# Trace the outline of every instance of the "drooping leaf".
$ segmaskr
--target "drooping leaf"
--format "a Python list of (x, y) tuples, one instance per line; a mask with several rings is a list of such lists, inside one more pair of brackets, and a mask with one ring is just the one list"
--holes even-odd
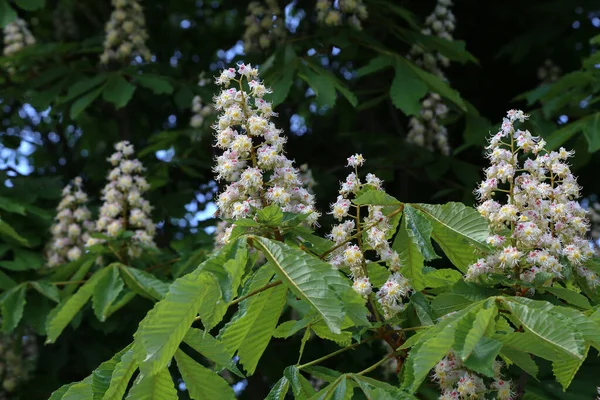
[(84, 285), (80, 287), (78, 291), (73, 295), (60, 303), (49, 315), (46, 324), (47, 338), (46, 343), (53, 343), (58, 337), (66, 326), (88, 301), (92, 295), (97, 284), (104, 276), (109, 269), (100, 269), (93, 274)]
[(422, 213), (410, 205), (406, 204), (403, 211), (403, 217), (406, 221), (406, 228), (409, 236), (419, 249), (426, 261), (429, 261), (439, 257), (433, 248), (431, 241), (431, 237), (432, 229), (431, 224)]
[(81, 400), (88, 399), (92, 398), (93, 394), (92, 387), (92, 380), (91, 376), (89, 376), (83, 380), (79, 382), (74, 384), (68, 388), (61, 398), (61, 400)]
[(509, 348), (503, 347), (501, 353), (505, 357), (509, 359), (509, 360), (531, 376), (537, 379), (537, 375), (539, 370), (537, 365), (530, 355), (522, 351), (517, 350)]
[(46, 281), (32, 281), (30, 283), (33, 288), (41, 294), (55, 302), (58, 303), (60, 302), (60, 294), (56, 286)]
[(421, 211), (426, 218), (431, 222), (432, 228), (432, 237), (440, 246), (446, 255), (455, 266), (464, 273), (467, 268), (476, 258), (475, 249), (487, 249), (486, 240), (489, 234), (488, 226), (486, 221), (475, 209), (466, 206), (461, 203), (448, 203), (444, 205), (412, 204), (413, 207)]
[(155, 375), (148, 375), (140, 374), (136, 379), (126, 398), (128, 400), (178, 400), (178, 395), (168, 369), (164, 369)]
[(307, 399), (314, 395), (316, 392), (310, 383), (300, 372), (296, 366), (290, 366), (285, 368), (284, 375), (287, 379), (291, 385), (294, 396), (297, 399)]
[(171, 94), (174, 89), (170, 83), (168, 78), (162, 76), (145, 73), (135, 77), (134, 81), (141, 86), (146, 88), (152, 90), (154, 94)]
[(159, 300), (163, 298), (167, 292), (169, 287), (168, 283), (159, 280), (153, 275), (145, 271), (129, 267), (121, 264), (119, 266), (121, 273), (121, 275), (127, 286), (136, 293), (144, 297), (155, 300)]
[(400, 228), (392, 247), (399, 254), (401, 267), (400, 272), (407, 278), (408, 278), (414, 290), (419, 291), (425, 287), (424, 275), (423, 271), (424, 265), (424, 258), (416, 242), (411, 237), (407, 223), (407, 219), (405, 216), (402, 220)]
[(188, 356), (182, 350), (178, 350), (175, 354), (175, 358), (179, 370), (188, 390), (189, 396), (194, 400), (217, 399), (235, 399), (235, 394), (233, 390), (226, 381), (214, 372), (201, 365)]
[(102, 398), (104, 400), (113, 400), (122, 399), (128, 386), (132, 376), (138, 367), (139, 363), (135, 358), (134, 350), (130, 347), (122, 356), (114, 368), (111, 376), (109, 385)]
[(463, 275), (459, 271), (451, 269), (437, 269), (429, 272), (425, 271), (424, 278), (425, 283), (425, 287), (431, 288), (435, 288), (447, 286), (451, 285), (457, 282), (462, 279)]
[(122, 76), (118, 74), (113, 74), (108, 80), (105, 86), (102, 94), (105, 101), (113, 103), (116, 109), (119, 109), (127, 105), (131, 99), (136, 89), (136, 86), (130, 83)]
[(260, 293), (250, 298), (245, 311), (241, 316), (228, 326), (222, 335), (222, 341), (229, 351), (236, 350), (241, 362), (248, 374), (253, 374), (260, 358), (265, 350), (272, 336), (286, 301), (287, 288), (283, 284)]
[(485, 334), (491, 324), (493, 324), (498, 311), (496, 307), (492, 305), (490, 308), (477, 308), (472, 311), (457, 324), (456, 333), (456, 339), (455, 349), (463, 361), (470, 357), (473, 351)]
[(243, 375), (236, 366), (223, 343), (208, 333), (199, 329), (194, 328), (190, 328), (185, 337), (184, 342), (208, 359), (216, 364), (220, 367), (225, 368), (244, 379)]
[(356, 73), (359, 78), (379, 71), (385, 68), (393, 65), (393, 59), (386, 55), (379, 55), (369, 60), (368, 64), (362, 67), (357, 69)]
[(108, 317), (108, 312), (111, 306), (117, 298), (124, 286), (123, 280), (121, 279), (118, 268), (114, 266), (107, 267), (107, 271), (104, 275), (98, 282), (94, 289), (92, 303), (95, 314), (100, 321), (104, 321)]
[(109, 360), (104, 362), (96, 369), (92, 373), (92, 378), (93, 400), (101, 400), (108, 389), (109, 388), (112, 375), (117, 365), (125, 353), (131, 349), (131, 345), (129, 345), (117, 353)]
[(348, 384), (347, 376), (345, 374), (339, 376), (336, 380), (322, 389), (314, 395), (310, 397), (310, 400), (327, 400), (331, 399), (340, 400), (349, 400), (352, 398), (354, 390), (351, 384)]
[(104, 87), (100, 87), (89, 92), (77, 99), (72, 105), (70, 109), (70, 115), (71, 119), (77, 119), (83, 111), (90, 106), (92, 102), (98, 98), (102, 92), (103, 88)]
[(27, 285), (23, 283), (11, 289), (7, 292), (2, 294), (0, 302), (0, 307), (2, 318), (2, 332), (11, 332), (19, 323), (22, 317), (26, 301), (25, 294)]
[(272, 388), (265, 400), (285, 400), (287, 394), (289, 390), (289, 380), (284, 376), (278, 380)]
[(586, 345), (582, 359), (573, 359), (575, 358), (562, 359), (559, 361), (554, 361), (552, 364), (553, 374), (555, 375), (556, 379), (562, 386), (564, 392), (569, 387), (575, 376), (579, 370), (586, 358), (590, 347)]
[(583, 309), (590, 309), (591, 305), (586, 297), (572, 290), (566, 288), (556, 287), (549, 287), (543, 288), (548, 292), (549, 292), (571, 304)]
[(0, 218), (0, 235), (23, 246), (29, 247), (28, 241), (17, 233), (9, 224)]
[(216, 276), (199, 269), (174, 281), (164, 299), (156, 303), (154, 307), (141, 322), (138, 330), (135, 334), (135, 343), (134, 348), (144, 361), (140, 366), (140, 370), (145, 374), (154, 375), (166, 366), (173, 356), (201, 308), (213, 305), (221, 296)]
[(395, 69), (395, 75), (390, 88), (390, 97), (395, 107), (401, 110), (404, 114), (408, 116), (417, 114), (421, 108), (420, 99), (426, 95), (428, 89), (426, 84), (408, 67), (404, 64), (398, 62)]
[(380, 190), (370, 190), (362, 194), (359, 194), (356, 199), (353, 200), (353, 203), (357, 205), (393, 205), (400, 206), (402, 203), (398, 200), (392, 196)]
[(321, 321), (311, 325), (311, 329), (320, 337), (327, 340), (333, 341), (343, 348), (351, 344), (352, 337), (352, 333), (348, 331), (343, 331), (340, 333), (335, 333), (331, 332), (325, 324)]
[(494, 362), (496, 359), (502, 346), (502, 342), (488, 337), (482, 337), (477, 343), (469, 356), (464, 362), (465, 366), (474, 371), (488, 377), (495, 377)]
[[(332, 332), (340, 333), (344, 315), (351, 314), (358, 319), (366, 320), (366, 310), (363, 299), (350, 287), (347, 279), (343, 278), (338, 271), (333, 270), (331, 266), (317, 258), (289, 245), (260, 237), (252, 237), (253, 244), (264, 253), (266, 258), (271, 262), (280, 278), (289, 289), (298, 297), (309, 303), (313, 309), (317, 311)], [(359, 308), (358, 304), (363, 304), (364, 311)], [(349, 305), (358, 311), (353, 313)]]

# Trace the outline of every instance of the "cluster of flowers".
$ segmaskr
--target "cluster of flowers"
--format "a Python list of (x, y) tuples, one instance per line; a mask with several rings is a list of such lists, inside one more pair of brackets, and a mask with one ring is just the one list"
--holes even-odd
[[(194, 114), (190, 121), (190, 126), (193, 128), (198, 129), (202, 127), (204, 123), (205, 118), (213, 114), (214, 114), (214, 109), (209, 103), (208, 105), (203, 103), (201, 96), (197, 95), (193, 98), (192, 106), (192, 110)], [(203, 87), (208, 83), (206, 78), (204, 77), (205, 73), (203, 71), (199, 77), (198, 86)]]
[[(573, 153), (562, 148), (557, 152), (546, 152), (544, 140), (533, 136), (526, 130), (515, 129), (514, 125), (516, 121), (524, 122), (527, 117), (521, 110), (509, 110), (502, 124), (501, 130), (490, 139), (487, 156), (490, 160), (491, 166), (485, 170), (486, 178), (475, 192), (481, 200), (477, 210), (489, 222), (492, 232), (487, 242), (494, 248), (493, 253), (471, 265), (465, 279), (475, 280), (488, 274), (501, 274), (530, 282), (541, 272), (545, 284), (565, 277), (565, 264), (562, 259), (568, 260), (575, 271), (586, 280), (592, 288), (600, 283), (597, 275), (581, 265), (593, 254), (585, 235), (589, 225), (585, 211), (578, 202), (580, 188), (567, 163)], [(507, 199), (506, 204), (501, 204), (494, 195), (504, 193)], [(521, 164), (518, 159), (520, 154), (536, 156), (527, 159)]]
[[(256, 211), (270, 204), (279, 205), (283, 211), (307, 215), (306, 221), (310, 224), (315, 224), (320, 215), (315, 208), (313, 195), (303, 188), (299, 172), (283, 153), (283, 149), (286, 139), (270, 120), (275, 114), (270, 103), (263, 99), (264, 94), (272, 92), (258, 78), (258, 70), (249, 65), (239, 64), (238, 69), (231, 68), (223, 70), (216, 83), (225, 88), (214, 99), (216, 110), (221, 111), (217, 121), (213, 127), (216, 133), (216, 147), (225, 150), (223, 154), (217, 157), (217, 164), (214, 168), (216, 179), (228, 182), (227, 187), (219, 195), (216, 203), (222, 217), (226, 219), (236, 219), (252, 217)], [(238, 88), (228, 86), (233, 82), (237, 83)], [(226, 233), (223, 240), (228, 241)]]
[(35, 368), (38, 356), (38, 350), (34, 335), (18, 333), (0, 335), (0, 381), (3, 385), (0, 389), (0, 399), (10, 399), (14, 398), (14, 391), (29, 379), (29, 375)]
[(503, 366), (502, 362), (498, 360), (494, 360), (494, 379), (489, 385), (479, 376), (465, 367), (459, 357), (452, 350), (435, 366), (432, 378), (439, 384), (441, 391), (440, 400), (484, 399), (486, 394), (495, 393), (495, 398), (499, 400), (511, 400), (515, 396), (511, 386), (511, 382), (502, 379), (501, 370)]
[(23, 20), (18, 18), (4, 27), (4, 35), (3, 39), (4, 43), (3, 56), (11, 56), (21, 51), (24, 47), (32, 45), (36, 43), (36, 40), (28, 28), (27, 23)]
[(282, 12), (277, 0), (264, 0), (264, 2), (254, 1), (250, 2), (248, 6), (248, 14), (245, 19), (245, 24), (246, 28), (243, 37), (246, 52), (265, 50), (285, 39), (287, 31), (286, 32), (285, 21)]
[(78, 35), (78, 28), (76, 23), (74, 17), (72, 9), (65, 6), (60, 6), (55, 9), (53, 13), (53, 17), (54, 33), (57, 39), (61, 41), (66, 40), (71, 40), (75, 39)]
[(105, 30), (106, 34), (104, 44), (104, 51), (100, 58), (101, 63), (106, 64), (112, 61), (128, 61), (133, 57), (140, 56), (146, 61), (150, 60), (151, 54), (146, 45), (146, 41), (148, 37), (145, 20), (142, 7), (137, 0), (113, 0), (112, 2), (114, 9), (109, 20), (106, 25)]
[(62, 195), (62, 199), (57, 208), (57, 213), (54, 224), (51, 228), (52, 237), (47, 254), (49, 267), (55, 267), (65, 263), (74, 261), (80, 258), (83, 252), (85, 244), (89, 239), (89, 232), (93, 230), (94, 224), (90, 219), (92, 214), (85, 205), (89, 198), (82, 189), (82, 179), (77, 177), (63, 189)]
[[(438, 94), (431, 93), (422, 101), (420, 115), (412, 117), (409, 122), (409, 130), (407, 141), (428, 149), (432, 151), (436, 148), (446, 155), (450, 153), (447, 129), (439, 123), (448, 116), (448, 109)], [(434, 35), (447, 40), (453, 40), (452, 33), (455, 28), (455, 18), (450, 8), (452, 4), (452, 0), (438, 0), (436, 8), (427, 18), (425, 22), (426, 27), (421, 32), (426, 35)], [(449, 66), (449, 59), (439, 53), (435, 54), (425, 51), (420, 45), (414, 44), (409, 53), (408, 58), (413, 60), (416, 64), (446, 81), (446, 76), (441, 68)]]
[[(389, 218), (383, 212), (383, 207), (368, 205), (368, 215), (359, 221), (359, 206), (353, 205), (349, 197), (356, 194), (367, 186), (377, 190), (382, 190), (382, 181), (372, 173), (367, 174), (363, 184), (358, 176), (358, 168), (364, 164), (365, 160), (363, 156), (358, 153), (348, 158), (348, 166), (354, 169), (341, 184), (336, 202), (331, 205), (331, 215), (341, 223), (333, 226), (327, 237), (339, 246), (328, 255), (328, 262), (337, 268), (348, 268), (353, 281), (353, 287), (356, 292), (365, 297), (369, 296), (374, 289), (367, 275), (366, 265), (371, 261), (366, 260), (363, 251), (374, 250), (382, 263), (386, 264), (391, 272), (390, 277), (377, 293), (377, 298), (383, 309), (386, 318), (390, 318), (405, 308), (402, 299), (406, 297), (411, 290), (408, 280), (399, 273), (400, 265), (399, 254), (390, 247), (388, 240), (393, 234)], [(356, 209), (356, 215), (349, 214), (352, 208)], [(362, 247), (351, 242), (355, 238)], [(365, 242), (361, 241), (364, 233)]]
[[(149, 189), (149, 185), (141, 174), (144, 170), (140, 160), (130, 158), (134, 153), (133, 145), (126, 141), (122, 141), (115, 145), (116, 152), (107, 160), (114, 166), (108, 176), (109, 183), (102, 189), (102, 198), (104, 202), (100, 210), (100, 214), (95, 227), (96, 231), (112, 238), (116, 237), (121, 232), (125, 230), (135, 231), (127, 250), (130, 257), (139, 257), (143, 248), (155, 248), (154, 237), (157, 229), (149, 216), (152, 208), (148, 201), (141, 196)], [(103, 242), (103, 239), (90, 238), (87, 242), (86, 246), (92, 246)]]
[(560, 67), (555, 64), (552, 60), (546, 59), (544, 63), (538, 68), (537, 73), (538, 78), (542, 84), (548, 84), (556, 82), (560, 77), (562, 75), (562, 71)]
[(356, 29), (361, 30), (362, 28), (362, 21), (366, 20), (368, 16), (368, 11), (362, 0), (340, 0), (336, 1), (332, 0), (318, 0), (316, 5), (317, 13), (317, 21), (328, 26), (339, 26), (346, 20), (349, 25)]

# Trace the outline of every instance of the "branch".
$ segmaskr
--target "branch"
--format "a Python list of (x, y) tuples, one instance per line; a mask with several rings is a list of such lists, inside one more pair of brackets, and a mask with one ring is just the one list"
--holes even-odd
[(317, 364), (330, 358), (346, 351), (357, 347), (372, 340), (379, 339), (380, 337), (379, 335), (375, 335), (371, 337), (366, 339), (365, 339), (360, 342), (355, 343), (343, 348), (322, 357), (302, 365), (296, 367), (299, 369), (299, 370)]

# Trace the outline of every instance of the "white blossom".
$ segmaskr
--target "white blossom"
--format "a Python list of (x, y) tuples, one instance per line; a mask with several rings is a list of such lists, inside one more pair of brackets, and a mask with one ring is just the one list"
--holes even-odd
[(112, 0), (113, 10), (109, 20), (106, 24), (105, 29), (104, 51), (99, 59), (102, 64), (106, 64), (111, 61), (126, 62), (138, 56), (147, 62), (151, 60), (151, 54), (146, 45), (148, 37), (143, 9), (138, 0)]
[(324, 25), (333, 27), (340, 26), (345, 23), (358, 30), (362, 30), (362, 22), (366, 20), (368, 16), (368, 11), (362, 0), (345, 0), (341, 1), (327, 0), (317, 0), (316, 8), (317, 12), (317, 21)]
[(244, 21), (246, 29), (243, 36), (245, 52), (263, 51), (268, 49), (272, 46), (279, 44), (285, 39), (287, 32), (285, 25), (285, 18), (279, 5), (276, 0), (265, 0), (261, 1), (253, 1), (248, 4), (247, 15)]

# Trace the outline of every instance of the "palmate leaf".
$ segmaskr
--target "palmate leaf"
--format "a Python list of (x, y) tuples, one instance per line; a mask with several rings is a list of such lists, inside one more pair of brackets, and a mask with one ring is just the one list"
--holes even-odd
[(231, 356), (236, 351), (244, 368), (248, 374), (253, 374), (260, 358), (265, 350), (272, 336), (286, 301), (287, 288), (281, 285), (265, 291), (249, 298), (244, 308), (240, 308), (239, 313), (232, 322), (225, 327), (221, 335), (221, 341)]
[(470, 264), (475, 260), (476, 256), (474, 252), (475, 248), (483, 249), (487, 249), (486, 240), (489, 234), (489, 229), (486, 221), (475, 209), (466, 206), (461, 203), (457, 203), (451, 202), (444, 205), (410, 204), (422, 213), (431, 222), (432, 230), (431, 236), (436, 241), (453, 264), (464, 273)]
[(131, 290), (140, 295), (149, 299), (158, 300), (162, 299), (168, 290), (169, 284), (159, 280), (153, 275), (145, 271), (130, 267), (120, 264), (119, 267), (122, 277), (126, 284)]
[(189, 396), (194, 400), (218, 399), (222, 400), (235, 399), (235, 394), (233, 390), (225, 380), (217, 374), (198, 363), (188, 356), (181, 350), (177, 350), (175, 354), (175, 358), (179, 370), (188, 390)]
[(464, 362), (466, 367), (478, 373), (490, 377), (495, 377), (494, 366), (494, 362), (496, 359), (502, 346), (500, 341), (486, 337), (482, 337), (473, 349), (469, 357)]
[(466, 318), (462, 319), (457, 325), (456, 332), (456, 339), (455, 349), (463, 361), (467, 360), (480, 341), (484, 336), (489, 326), (493, 324), (498, 311), (496, 307), (493, 305), (488, 308), (475, 309), (468, 314)]
[(46, 324), (47, 339), (45, 343), (53, 343), (62, 332), (67, 325), (86, 303), (91, 297), (97, 284), (108, 272), (110, 268), (104, 268), (95, 272), (88, 280), (75, 294), (60, 303), (49, 315)]
[(178, 398), (177, 392), (168, 369), (164, 369), (155, 375), (148, 375), (140, 374), (136, 379), (126, 398), (128, 400), (177, 400)]
[(252, 237), (252, 244), (260, 249), (275, 268), (276, 273), (293, 294), (310, 304), (313, 309), (317, 311), (332, 332), (341, 333), (341, 326), (346, 314), (357, 324), (368, 324), (366, 318), (367, 310), (364, 305), (364, 301), (351, 287), (347, 279), (325, 262), (289, 245), (260, 237)]
[[(194, 271), (175, 280), (170, 286), (168, 292), (162, 300), (158, 302), (142, 321), (135, 335), (135, 343), (134, 348), (140, 359), (144, 360), (139, 369), (144, 373), (152, 375), (158, 373), (169, 362), (188, 331), (196, 316), (199, 315), (206, 329), (210, 329), (221, 320), (226, 310), (228, 302), (224, 300), (221, 288), (227, 284), (232, 285), (226, 265), (233, 259), (237, 260), (235, 265), (240, 264), (239, 269), (244, 269), (247, 258), (247, 251), (245, 247), (245, 240), (241, 239), (229, 244), (204, 262)], [(226, 288), (231, 293), (232, 287)]]

